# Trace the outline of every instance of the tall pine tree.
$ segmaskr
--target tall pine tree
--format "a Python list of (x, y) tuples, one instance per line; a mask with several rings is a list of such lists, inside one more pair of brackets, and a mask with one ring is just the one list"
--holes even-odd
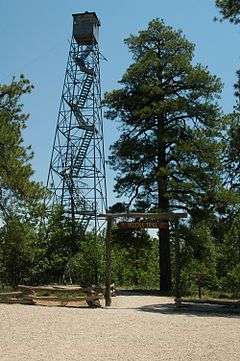
[[(176, 31), (170, 27), (165, 25), (163, 21), (157, 19), (150, 22), (147, 29), (139, 32), (137, 36), (132, 35), (125, 41), (133, 57), (133, 62), (123, 76), (120, 82), (121, 88), (105, 94), (105, 103), (108, 108), (106, 114), (108, 118), (119, 122), (121, 134), (119, 138), (111, 147), (110, 165), (117, 171), (115, 189), (119, 196), (127, 196), (129, 200), (129, 206), (133, 204), (139, 209), (146, 210), (156, 210), (166, 212), (178, 209), (186, 209), (190, 214), (198, 210), (198, 214), (202, 212), (206, 215), (214, 206), (215, 195), (221, 186), (220, 177), (219, 150), (218, 137), (220, 133), (220, 123), (219, 119), (221, 115), (217, 102), (222, 85), (219, 79), (215, 76), (211, 75), (207, 68), (193, 62), (194, 45), (187, 40), (180, 31)], [(171, 285), (170, 231), (159, 229), (160, 290), (169, 292)]]

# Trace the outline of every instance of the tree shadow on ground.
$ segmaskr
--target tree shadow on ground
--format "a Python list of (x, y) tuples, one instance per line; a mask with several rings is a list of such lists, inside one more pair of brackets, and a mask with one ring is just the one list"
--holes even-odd
[[(148, 305), (134, 308), (138, 311), (163, 315), (180, 315), (206, 317), (221, 317), (236, 318), (240, 317), (240, 305), (232, 305), (228, 306), (209, 304), (184, 304), (178, 307), (177, 307), (174, 302), (170, 303), (163, 303)], [(161, 292), (158, 290), (122, 290), (117, 292), (117, 295), (128, 296), (144, 296), (148, 295), (153, 296), (159, 296), (159, 300), (161, 303), (161, 297), (174, 297), (166, 293)]]
[(206, 317), (221, 317), (236, 318), (240, 317), (240, 306), (229, 306), (202, 304), (184, 304), (178, 307), (173, 303), (163, 304), (165, 303), (155, 304), (143, 306), (138, 308), (137, 311), (152, 313), (164, 315), (178, 315)]

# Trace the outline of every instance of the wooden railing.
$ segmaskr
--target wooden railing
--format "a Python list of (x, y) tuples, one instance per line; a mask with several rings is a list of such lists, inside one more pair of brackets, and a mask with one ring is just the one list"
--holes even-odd
[[(32, 305), (44, 303), (45, 304), (52, 303), (53, 301), (58, 303), (62, 306), (66, 306), (69, 302), (86, 302), (88, 306), (93, 308), (97, 307), (101, 307), (101, 301), (104, 297), (104, 289), (100, 287), (93, 286), (89, 287), (71, 286), (52, 285), (48, 286), (38, 286), (36, 287), (23, 285), (19, 285), (16, 292), (10, 292), (0, 293), (0, 302), (5, 303), (15, 303), (28, 304)], [(112, 284), (112, 293), (116, 292)]]
[(231, 306), (240, 307), (240, 300), (223, 299), (203, 298), (199, 299), (195, 298), (186, 298), (180, 297), (182, 298), (175, 298), (175, 304), (178, 306), (191, 303), (196, 304), (210, 304), (214, 305)]

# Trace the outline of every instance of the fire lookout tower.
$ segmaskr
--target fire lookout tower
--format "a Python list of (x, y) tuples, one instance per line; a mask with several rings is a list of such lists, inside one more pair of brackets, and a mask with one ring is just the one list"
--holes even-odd
[(100, 21), (94, 12), (83, 13), (73, 14), (73, 30), (60, 104), (48, 176), (47, 185), (52, 194), (51, 204), (58, 204), (62, 206), (67, 217), (80, 229), (84, 232), (89, 228), (97, 232), (100, 226), (97, 215), (107, 209), (106, 198), (106, 186), (103, 129), (101, 100), (100, 65), (100, 54), (98, 45)]

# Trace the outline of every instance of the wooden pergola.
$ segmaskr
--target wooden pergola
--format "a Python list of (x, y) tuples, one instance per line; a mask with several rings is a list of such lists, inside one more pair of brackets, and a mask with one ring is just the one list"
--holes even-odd
[[(126, 220), (121, 222), (117, 225), (121, 229), (147, 229), (151, 228), (164, 229), (168, 230), (169, 225), (169, 221), (188, 217), (186, 213), (147, 213), (129, 212), (127, 213), (112, 213), (100, 214), (99, 217), (107, 220), (107, 226), (105, 242), (106, 267), (105, 290), (105, 305), (110, 307), (111, 303), (111, 298), (112, 256), (112, 228), (115, 220), (120, 218)], [(176, 298), (180, 298), (180, 290), (179, 286), (180, 282), (180, 269), (178, 261), (179, 257), (179, 242), (177, 242), (175, 254), (176, 256)], [(136, 220), (131, 222), (127, 221), (132, 218)]]

